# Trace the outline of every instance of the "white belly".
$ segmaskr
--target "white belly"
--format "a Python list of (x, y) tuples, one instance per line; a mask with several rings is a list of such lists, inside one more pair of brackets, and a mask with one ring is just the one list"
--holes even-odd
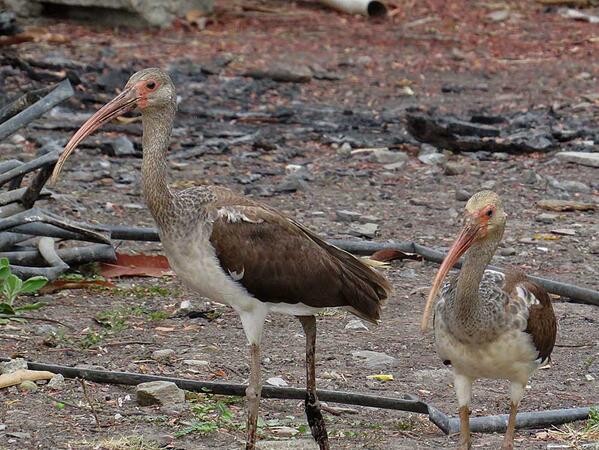
[(532, 373), (538, 366), (537, 353), (530, 334), (516, 329), (503, 333), (496, 339), (488, 343), (464, 344), (453, 337), (444, 326), (438, 325), (435, 330), (435, 342), (439, 356), (444, 360), (449, 360), (455, 372), (473, 379), (483, 378), (500, 379), (507, 379), (511, 381), (517, 381), (525, 384)]

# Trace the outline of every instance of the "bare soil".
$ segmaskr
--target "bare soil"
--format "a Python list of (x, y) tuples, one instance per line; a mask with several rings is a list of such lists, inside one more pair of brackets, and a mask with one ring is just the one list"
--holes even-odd
[[(281, 182), (288, 164), (305, 165), (313, 177), (304, 189), (265, 197), (263, 201), (296, 218), (327, 238), (349, 238), (348, 223), (337, 221), (335, 210), (347, 209), (380, 218), (377, 240), (413, 241), (437, 248), (447, 247), (458, 230), (463, 201), (456, 200), (456, 189), (476, 192), (489, 183), (505, 200), (509, 221), (502, 248), (508, 256), (496, 255), (495, 264), (520, 266), (530, 273), (599, 290), (597, 255), (597, 211), (560, 213), (554, 224), (534, 220), (543, 212), (535, 203), (557, 196), (598, 204), (598, 169), (556, 161), (553, 152), (495, 157), (452, 153), (449, 158), (466, 167), (463, 173), (450, 176), (441, 167), (425, 165), (416, 158), (420, 145), (406, 137), (403, 116), (409, 106), (463, 115), (473, 111), (500, 114), (551, 109), (567, 119), (597, 127), (599, 52), (597, 25), (574, 21), (532, 2), (500, 2), (511, 11), (508, 20), (493, 23), (487, 17), (494, 5), (457, 0), (403, 1), (396, 15), (383, 22), (326, 11), (314, 4), (271, 1), (248, 7), (226, 0), (203, 32), (182, 22), (164, 31), (110, 29), (46, 19), (36, 23), (69, 38), (65, 44), (27, 43), (17, 46), (18, 57), (38, 59), (55, 54), (90, 65), (82, 74), (76, 97), (63, 105), (71, 112), (93, 112), (113, 94), (121, 79), (101, 93), (98, 78), (122, 69), (124, 79), (141, 67), (158, 65), (173, 71), (181, 100), (170, 159), (174, 187), (213, 182), (244, 192), (260, 185), (269, 188)], [(197, 297), (173, 277), (117, 279), (118, 289), (61, 291), (43, 296), (49, 305), (37, 313), (64, 322), (50, 333), (35, 320), (0, 328), (0, 355), (67, 365), (87, 364), (108, 369), (245, 383), (249, 373), (246, 342), (239, 319), (231, 309)], [(185, 449), (242, 448), (244, 409), (240, 401), (231, 403), (232, 422), (216, 421), (218, 431), (175, 436), (199, 418), (192, 410), (175, 411), (136, 406), (134, 388), (87, 383), (101, 426), (96, 425), (79, 382), (68, 379), (60, 392), (43, 387), (31, 394), (12, 388), (0, 391), (0, 449), (170, 448)], [(419, 322), (427, 290), (438, 266), (420, 261), (395, 261), (385, 271), (396, 291), (384, 308), (382, 324), (365, 332), (345, 329), (352, 315), (334, 310), (318, 318), (318, 387), (399, 397), (411, 393), (449, 413), (458, 413), (450, 375), (434, 352), (432, 335), (419, 333)], [(48, 207), (73, 219), (136, 226), (154, 226), (141, 197), (139, 179), (140, 158), (108, 157), (95, 148), (82, 149), (72, 157)], [(551, 367), (534, 375), (520, 411), (599, 405), (599, 333), (597, 308), (554, 298), (560, 329)], [(357, 414), (326, 415), (333, 449), (435, 449), (456, 447), (457, 438), (445, 435), (421, 415), (357, 407)], [(268, 321), (263, 346), (263, 379), (277, 376), (298, 387), (304, 386), (304, 342), (298, 320), (274, 314)], [(263, 400), (261, 438), (291, 440), (290, 448), (299, 448), (298, 438), (307, 438), (302, 402)], [(32, 158), (43, 136), (66, 140), (83, 120), (55, 121), (47, 116), (21, 132), (27, 143), (0, 143), (3, 157)], [(280, 63), (308, 66), (342, 78), (298, 84), (243, 78), (243, 72)], [(508, 383), (484, 380), (474, 385), (473, 416), (508, 412)], [(399, 170), (388, 171), (362, 153), (348, 157), (337, 150), (346, 141), (354, 147), (390, 146), (410, 153), (409, 161)], [(394, 375), (393, 381), (381, 382), (366, 378), (375, 373), (350, 355), (354, 350), (378, 350), (398, 359), (397, 366), (382, 372)], [(226, 139), (260, 130), (262, 142), (234, 142), (195, 158), (177, 157), (212, 136)], [(517, 448), (542, 450), (559, 438), (548, 430), (520, 430), (517, 435)], [(324, 123), (231, 117), (221, 111), (278, 113), (284, 107), (302, 119), (314, 112)], [(20, 70), (4, 70), (3, 96), (40, 85)], [(194, 308), (214, 310), (212, 320), (169, 317), (183, 300), (190, 300)], [(116, 125), (99, 135), (109, 139), (122, 134), (139, 144), (140, 126)], [(583, 181), (589, 188), (585, 193), (552, 190), (549, 179)], [(159, 243), (121, 242), (119, 251), (161, 253)], [(500, 435), (474, 435), (474, 448), (499, 448)], [(173, 348), (177, 356), (172, 363), (159, 363), (150, 358), (153, 350)], [(573, 229), (575, 234), (545, 238), (555, 228)], [(183, 360), (208, 360), (207, 366), (191, 366)], [(287, 437), (283, 425), (299, 431), (294, 438)], [(106, 327), (93, 320), (101, 316), (113, 321)], [(231, 64), (218, 66), (225, 54), (231, 56)], [(216, 64), (214, 74), (199, 72)]]

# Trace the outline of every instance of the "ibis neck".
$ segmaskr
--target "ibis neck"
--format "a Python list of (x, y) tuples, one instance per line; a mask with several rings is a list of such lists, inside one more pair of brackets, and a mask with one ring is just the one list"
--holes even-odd
[(163, 226), (172, 215), (174, 203), (174, 196), (167, 184), (168, 172), (167, 155), (175, 113), (175, 108), (166, 108), (158, 110), (145, 112), (142, 117), (143, 131), (143, 137), (142, 186), (145, 200), (151, 212), (159, 227)]
[(458, 277), (456, 295), (458, 315), (464, 318), (473, 317), (477, 315), (473, 312), (478, 308), (480, 302), (479, 291), (480, 284), (486, 268), (491, 261), (494, 254), (501, 240), (502, 233), (496, 233), (495, 236), (488, 235), (486, 239), (474, 243), (466, 253), (463, 264)]

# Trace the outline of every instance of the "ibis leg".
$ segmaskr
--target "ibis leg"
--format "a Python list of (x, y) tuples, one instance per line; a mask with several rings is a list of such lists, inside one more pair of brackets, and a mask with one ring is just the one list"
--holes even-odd
[(459, 450), (471, 450), (471, 437), (469, 425), (469, 417), (470, 413), (469, 408), (471, 401), (472, 379), (463, 375), (455, 373), (454, 376), (454, 384), (459, 406), (460, 428), (460, 433)]
[(507, 429), (504, 438), (502, 446), (502, 450), (512, 450), (513, 446), (515, 431), (515, 423), (518, 406), (523, 397), (525, 388), (527, 381), (525, 378), (518, 381), (512, 381), (510, 385), (510, 395), (511, 403)]
[(513, 446), (515, 431), (515, 423), (517, 411), (517, 404), (511, 403), (510, 411), (507, 428), (502, 445), (502, 450), (513, 450)]
[(250, 354), (251, 358), (250, 369), (250, 377), (248, 386), (246, 390), (246, 397), (248, 414), (247, 423), (247, 429), (246, 450), (255, 450), (256, 438), (257, 424), (261, 391), (260, 364), (260, 349), (259, 344), (250, 344)]
[(307, 388), (305, 403), (305, 409), (307, 420), (314, 438), (319, 446), (320, 450), (329, 450), (329, 446), (328, 437), (324, 420), (321, 412), (320, 405), (316, 392), (315, 361), (316, 325), (316, 320), (314, 316), (300, 316), (299, 319), (302, 325), (306, 338), (306, 366)]

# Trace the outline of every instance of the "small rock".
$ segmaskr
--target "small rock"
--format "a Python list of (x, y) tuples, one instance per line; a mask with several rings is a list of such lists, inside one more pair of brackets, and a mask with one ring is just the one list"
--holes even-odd
[(359, 221), (361, 217), (361, 214), (357, 212), (345, 210), (337, 210), (336, 213), (336, 220), (340, 222), (352, 222)]
[(365, 223), (363, 224), (355, 224), (350, 228), (349, 233), (354, 236), (365, 237), (371, 239), (375, 237), (378, 231), (379, 226), (375, 223)]
[(434, 154), (439, 153), (438, 149), (432, 145), (431, 144), (423, 143), (420, 148), (418, 154), (418, 156), (420, 156), (428, 154)]
[(164, 381), (155, 381), (138, 384), (136, 388), (136, 394), (137, 402), (140, 406), (159, 405), (165, 405), (180, 404), (185, 402), (185, 394), (183, 390), (177, 387), (176, 383)]
[(140, 156), (140, 152), (136, 150), (132, 141), (125, 136), (119, 136), (111, 142), (111, 152), (110, 156), (122, 157), (131, 156)]
[(541, 213), (535, 217), (535, 220), (542, 223), (550, 224), (556, 221), (557, 220), (559, 216), (557, 214), (545, 213)]
[(587, 373), (586, 375), (585, 373), (585, 379), (588, 381), (594, 381), (595, 379), (596, 378), (592, 375)]
[(256, 445), (256, 450), (318, 450), (319, 447), (314, 440), (308, 439), (289, 439), (287, 440), (263, 440), (259, 441)]
[(278, 82), (287, 82), (302, 83), (309, 82), (312, 78), (313, 74), (309, 67), (301, 65), (293, 65), (282, 63), (280, 63), (264, 70), (259, 69), (248, 71), (242, 75), (257, 79), (264, 79), (268, 78)]
[(362, 215), (358, 220), (363, 223), (373, 223), (380, 222), (381, 219), (379, 217), (371, 215)]
[(531, 185), (536, 184), (540, 177), (539, 177), (535, 171), (531, 170), (527, 170), (521, 175), (523, 176), (522, 183)]
[(560, 184), (563, 189), (569, 192), (582, 193), (590, 193), (591, 189), (588, 185), (582, 182), (573, 180), (568, 180), (560, 182)]
[(35, 382), (29, 380), (25, 380), (27, 381), (23, 381), (19, 386), (20, 391), (32, 392), (31, 393), (37, 392), (39, 388)]
[(464, 189), (457, 188), (455, 192), (455, 196), (456, 200), (461, 201), (467, 201), (471, 198), (472, 194)]
[(515, 248), (513, 247), (507, 247), (499, 250), (499, 254), (502, 256), (512, 256), (516, 254), (517, 252)]
[(427, 165), (437, 165), (444, 164), (447, 162), (447, 158), (444, 154), (440, 153), (426, 153), (428, 154), (423, 154), (418, 156), (419, 161)]
[(337, 154), (344, 157), (350, 157), (352, 149), (351, 144), (347, 143), (349, 142), (345, 142), (337, 149)]
[(363, 330), (368, 331), (368, 327), (359, 319), (352, 319), (346, 324), (345, 329), (350, 330)]
[(458, 175), (464, 173), (466, 169), (465, 165), (458, 162), (453, 161), (449, 161), (445, 164), (444, 171), (445, 175), (451, 176), (456, 175)]
[(405, 162), (408, 158), (408, 156), (405, 152), (397, 151), (391, 151), (386, 148), (381, 148), (375, 150), (369, 155), (368, 160), (372, 162), (384, 164), (390, 164), (397, 163), (401, 161)]
[(305, 190), (308, 188), (308, 184), (306, 182), (302, 173), (295, 172), (288, 174), (282, 179), (280, 183), (275, 186), (274, 189), (277, 192), (294, 192), (300, 190)]
[(9, 361), (4, 362), (0, 363), (0, 373), (7, 374), (15, 372), (23, 369), (27, 369), (27, 363), (25, 359), (21, 358), (16, 358)]
[(15, 134), (9, 137), (9, 141), (11, 144), (18, 145), (23, 144), (26, 140), (26, 138), (19, 134)]
[(401, 168), (405, 165), (405, 161), (401, 161), (397, 162), (389, 164), (386, 164), (382, 167), (386, 170), (391, 170), (391, 171), (400, 169)]
[(288, 386), (288, 384), (283, 378), (279, 377), (271, 377), (266, 380), (266, 383), (272, 385), (272, 386), (281, 387)]
[(559, 229), (555, 229), (551, 230), (551, 233), (559, 235), (571, 236), (575, 236), (576, 235), (576, 231), (572, 229), (560, 228)]
[(402, 270), (399, 274), (400, 277), (403, 278), (409, 278), (407, 279), (415, 278), (417, 275), (416, 270), (412, 268), (407, 268), (409, 269)]
[(189, 311), (192, 309), (192, 302), (189, 300), (185, 300), (180, 303), (179, 310), (180, 312)]
[(496, 183), (497, 182), (493, 180), (489, 180), (481, 184), (481, 189), (486, 190), (491, 190), (495, 187)]
[(175, 350), (166, 348), (168, 349), (163, 349), (157, 350), (152, 353), (152, 359), (153, 359), (159, 362), (169, 362), (173, 360), (175, 358), (176, 354)]
[(47, 385), (48, 388), (56, 390), (61, 390), (64, 388), (65, 384), (65, 380), (63, 375), (61, 374), (55, 374), (50, 380)]
[(361, 360), (368, 369), (382, 369), (391, 367), (395, 366), (397, 362), (396, 358), (390, 356), (384, 353), (364, 350), (362, 351), (356, 351), (352, 352), (352, 356), (356, 359)]
[(492, 22), (502, 22), (506, 20), (510, 17), (510, 11), (508, 10), (496, 10), (498, 11), (494, 11), (487, 14), (487, 19)]
[(200, 367), (204, 367), (209, 365), (210, 364), (209, 361), (203, 360), (197, 360), (191, 359), (189, 360), (184, 360), (183, 363), (191, 366)]
[(581, 152), (567, 151), (565, 152), (561, 152), (556, 154), (556, 158), (563, 161), (568, 162), (594, 167), (599, 167), (599, 153), (587, 152)]
[(443, 368), (439, 369), (423, 369), (413, 372), (412, 377), (420, 383), (426, 385), (442, 385), (451, 384), (453, 376), (450, 370)]
[(599, 241), (595, 241), (591, 243), (590, 246), (589, 250), (591, 254), (599, 254)]
[(37, 335), (46, 337), (47, 336), (51, 336), (56, 335), (58, 331), (57, 327), (54, 326), (49, 324), (40, 324), (42, 325), (37, 325), (32, 328), (32, 332)]

